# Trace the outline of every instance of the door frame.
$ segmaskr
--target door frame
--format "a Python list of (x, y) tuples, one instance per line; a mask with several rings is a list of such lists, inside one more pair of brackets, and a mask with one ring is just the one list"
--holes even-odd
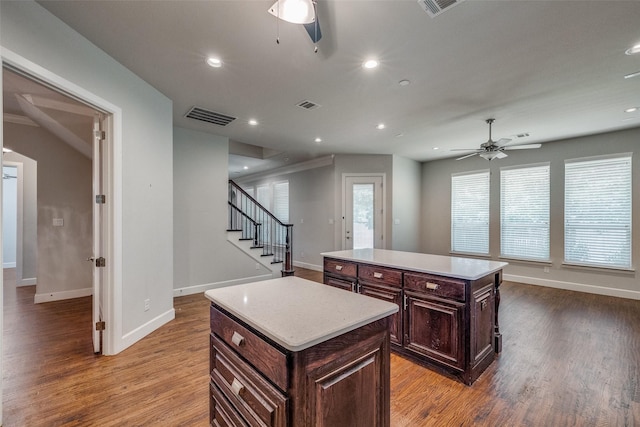
[[(104, 153), (106, 166), (104, 172), (104, 191), (107, 202), (104, 219), (106, 231), (105, 235), (106, 261), (104, 280), (103, 318), (107, 326), (103, 333), (103, 355), (116, 354), (122, 346), (122, 189), (122, 112), (121, 108), (80, 86), (1, 46), (0, 55), (2, 65), (67, 95), (107, 115), (106, 142)], [(2, 336), (0, 330), (0, 341)]]
[(382, 249), (387, 247), (386, 241), (389, 240), (385, 238), (386, 234), (386, 186), (386, 173), (342, 173), (342, 199), (341, 216), (342, 220), (341, 241), (340, 246), (342, 250), (346, 250), (345, 243), (346, 228), (347, 188), (347, 178), (352, 178), (373, 177), (382, 179), (381, 203), (382, 211), (381, 228), (380, 230), (382, 234)]

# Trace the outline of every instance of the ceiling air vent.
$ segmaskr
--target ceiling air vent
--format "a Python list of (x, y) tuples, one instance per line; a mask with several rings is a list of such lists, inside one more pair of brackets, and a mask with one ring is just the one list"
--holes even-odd
[(421, 6), (427, 13), (432, 18), (442, 13), (446, 10), (460, 3), (465, 0), (418, 0), (418, 2)]
[(215, 124), (221, 126), (226, 126), (237, 118), (212, 111), (197, 107), (193, 107), (186, 113), (185, 117), (209, 123)]
[(305, 100), (298, 103), (297, 106), (307, 110), (310, 110), (315, 109), (320, 107), (320, 105), (311, 101), (307, 100)]

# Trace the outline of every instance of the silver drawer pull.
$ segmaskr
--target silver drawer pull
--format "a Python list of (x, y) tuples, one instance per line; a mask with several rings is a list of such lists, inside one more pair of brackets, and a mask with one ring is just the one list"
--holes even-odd
[(439, 285), (435, 283), (429, 282), (427, 282), (426, 285), (427, 289), (432, 290), (437, 290), (439, 287)]
[(232, 390), (233, 391), (235, 395), (239, 396), (242, 391), (243, 391), (244, 387), (244, 385), (236, 378), (234, 378), (234, 379), (231, 386)]
[(237, 346), (242, 346), (244, 343), (244, 337), (237, 332), (234, 331), (232, 338), (232, 342)]
[(378, 272), (374, 272), (373, 274), (374, 278), (381, 279), (383, 278), (383, 274)]
[(343, 266), (341, 265), (336, 265), (335, 268), (336, 270), (341, 271), (343, 268)]

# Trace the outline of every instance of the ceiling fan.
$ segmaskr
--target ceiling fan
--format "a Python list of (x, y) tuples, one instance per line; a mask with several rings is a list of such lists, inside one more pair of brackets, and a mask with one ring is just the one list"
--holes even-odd
[[(314, 44), (318, 42), (322, 37), (322, 33), (320, 27), (317, 9), (317, 0), (277, 0), (268, 10), (268, 12), (279, 19), (296, 24), (302, 24)], [(317, 51), (317, 45), (315, 50)]]
[[(530, 144), (508, 145), (512, 140), (508, 138), (502, 138), (497, 141), (492, 141), (492, 125), (495, 119), (491, 118), (486, 120), (486, 122), (489, 126), (489, 137), (488, 141), (480, 145), (480, 148), (471, 153), (458, 158), (455, 160), (460, 160), (477, 155), (487, 160), (499, 159), (507, 157), (507, 154), (502, 151), (506, 150), (527, 149), (533, 149), (540, 148), (542, 144)], [(450, 151), (471, 151), (467, 149), (453, 149)]]

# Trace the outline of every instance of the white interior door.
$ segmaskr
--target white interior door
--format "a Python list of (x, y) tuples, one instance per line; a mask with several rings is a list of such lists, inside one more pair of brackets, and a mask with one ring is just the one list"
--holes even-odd
[(104, 234), (105, 204), (103, 183), (104, 177), (104, 117), (97, 112), (94, 118), (93, 148), (93, 255), (89, 259), (93, 264), (93, 323), (92, 327), (93, 333), (93, 345), (95, 353), (102, 353), (102, 348), (103, 312), (103, 293), (105, 268), (104, 267), (105, 245)]
[(344, 180), (345, 186), (344, 192), (345, 196), (343, 249), (382, 248), (384, 224), (383, 199), (383, 176), (346, 176)]

